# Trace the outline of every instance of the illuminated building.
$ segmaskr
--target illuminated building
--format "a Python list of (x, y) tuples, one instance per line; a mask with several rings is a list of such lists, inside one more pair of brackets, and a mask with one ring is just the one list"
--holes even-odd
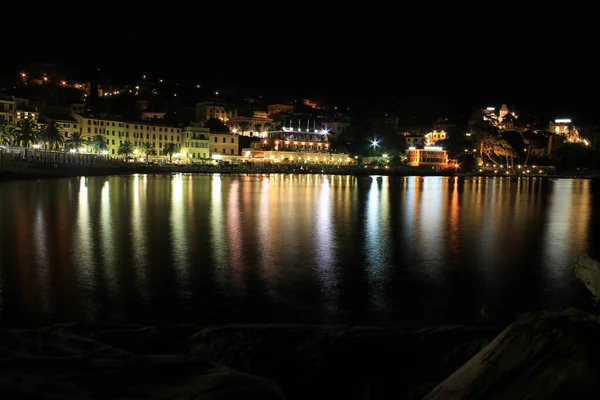
[(347, 154), (339, 154), (332, 152), (328, 138), (328, 131), (321, 129), (315, 129), (295, 127), (286, 127), (281, 130), (268, 132), (266, 137), (257, 142), (253, 143), (251, 148), (246, 148), (242, 149), (242, 155), (243, 159), (253, 162), (274, 163), (313, 163), (336, 164), (346, 164), (353, 161)]
[(272, 116), (276, 114), (283, 113), (290, 114), (293, 112), (293, 108), (295, 108), (291, 105), (283, 104), (272, 104), (267, 106), (267, 112), (268, 116)]
[(16, 112), (16, 120), (27, 119), (37, 121), (39, 117), (39, 112), (28, 109), (17, 109)]
[(123, 142), (127, 141), (131, 142), (132, 146), (139, 149), (143, 143), (149, 143), (155, 147), (158, 156), (160, 156), (166, 144), (173, 143), (181, 147), (181, 128), (162, 124), (146, 122), (133, 122), (121, 120), (120, 116), (85, 114), (72, 113), (72, 115), (77, 121), (80, 127), (80, 133), (85, 140), (101, 134), (105, 137), (108, 147), (109, 155), (113, 156), (117, 156), (119, 147)]
[(497, 127), (501, 131), (510, 130), (521, 131), (525, 131), (527, 128), (521, 128), (516, 126), (516, 122), (518, 118), (518, 116), (515, 111), (510, 109), (506, 104), (502, 104), (501, 108), (497, 112), (495, 107), (487, 107), (481, 110), (482, 111), (483, 119), (491, 125)]
[(548, 131), (553, 134), (565, 137), (568, 141), (579, 141), (579, 134), (577, 128), (572, 124), (572, 120), (568, 118), (561, 119), (555, 119), (555, 121), (549, 123)]
[(315, 101), (308, 99), (303, 99), (303, 104), (308, 107), (315, 109), (323, 109), (323, 106)]
[[(231, 129), (233, 133), (242, 134), (248, 137), (252, 133), (257, 133), (261, 136), (257, 126), (260, 128), (264, 127), (266, 123), (267, 124), (273, 125), (273, 119), (267, 117), (267, 112), (254, 112), (252, 117), (235, 116), (230, 118), (227, 124)], [(248, 127), (243, 133), (239, 127), (241, 122), (246, 122), (248, 125)]]
[(431, 146), (435, 145), (438, 141), (447, 139), (447, 135), (446, 131), (439, 131), (433, 130), (435, 131), (430, 132), (425, 135), (425, 145), (427, 146)]
[(447, 151), (442, 149), (441, 147), (426, 146), (422, 149), (418, 149), (414, 147), (409, 147), (407, 158), (409, 165), (415, 167), (431, 167), (437, 171), (449, 168)]
[(220, 159), (224, 156), (239, 156), (239, 137), (237, 134), (229, 133), (209, 133), (209, 149), (212, 159)]
[(422, 135), (407, 135), (409, 136), (405, 136), (406, 143), (408, 147), (420, 147), (424, 146), (425, 142), (425, 137)]
[(209, 148), (210, 142), (210, 129), (194, 125), (192, 126), (184, 127), (182, 132), (181, 151), (181, 155), (187, 162), (191, 163), (204, 162), (210, 159), (210, 152)]
[(238, 112), (237, 108), (231, 107), (225, 103), (216, 101), (204, 101), (196, 104), (196, 121), (200, 122), (204, 122), (209, 119), (215, 118), (220, 120), (225, 123), (229, 121), (232, 118), (238, 116)]
[(16, 102), (14, 97), (8, 97), (6, 98), (0, 98), (0, 120), (2, 120), (9, 124), (14, 124), (16, 119)]
[(52, 115), (40, 114), (40, 122), (47, 123), (51, 122), (55, 122), (59, 130), (63, 135), (65, 139), (71, 138), (74, 133), (80, 133), (80, 128), (77, 120), (70, 115), (60, 114)]

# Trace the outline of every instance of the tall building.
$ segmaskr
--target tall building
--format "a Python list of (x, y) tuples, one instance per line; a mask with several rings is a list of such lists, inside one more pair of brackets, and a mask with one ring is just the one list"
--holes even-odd
[(214, 118), (221, 120), (224, 123), (228, 122), (231, 118), (238, 116), (238, 112), (237, 108), (235, 108), (223, 102), (215, 101), (204, 101), (196, 104), (196, 121), (202, 123), (209, 119)]
[(0, 98), (0, 120), (2, 120), (8, 124), (14, 124), (16, 120), (16, 102), (14, 97), (7, 97), (5, 98)]

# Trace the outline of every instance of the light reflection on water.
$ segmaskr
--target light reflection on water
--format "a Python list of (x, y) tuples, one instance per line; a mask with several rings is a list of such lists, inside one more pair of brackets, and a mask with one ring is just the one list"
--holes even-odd
[(463, 323), (476, 320), (483, 303), (516, 312), (543, 307), (588, 306), (589, 296), (573, 276), (571, 265), (576, 256), (591, 249), (600, 229), (593, 205), (599, 193), (590, 181), (420, 177), (358, 177), (308, 175), (212, 176), (178, 174), (162, 176), (98, 177), (53, 181), (0, 183), (0, 220), (4, 229), (0, 239), (0, 315), (5, 322), (28, 323), (80, 320), (99, 322), (278, 322), (389, 323), (419, 321)]

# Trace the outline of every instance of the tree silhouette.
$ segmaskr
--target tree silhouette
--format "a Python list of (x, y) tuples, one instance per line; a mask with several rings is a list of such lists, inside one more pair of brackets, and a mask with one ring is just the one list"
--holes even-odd
[(60, 146), (64, 144), (64, 139), (63, 135), (61, 131), (62, 129), (57, 125), (55, 121), (50, 121), (45, 127), (41, 134), (41, 138), (44, 142), (48, 146), (50, 150), (56, 150)]
[(119, 146), (118, 153), (119, 155), (123, 155), (126, 157), (133, 153), (133, 146), (130, 141), (125, 141)]
[(17, 136), (16, 141), (17, 145), (24, 147), (29, 147), (29, 145), (34, 143), (34, 141), (39, 137), (39, 131), (36, 122), (32, 120), (28, 119), (20, 119), (17, 124), (15, 131)]
[(162, 151), (163, 156), (164, 155), (168, 155), (169, 157), (169, 161), (171, 164), (173, 154), (177, 153), (178, 152), (178, 148), (176, 144), (174, 143), (169, 143), (167, 144), (166, 144)]

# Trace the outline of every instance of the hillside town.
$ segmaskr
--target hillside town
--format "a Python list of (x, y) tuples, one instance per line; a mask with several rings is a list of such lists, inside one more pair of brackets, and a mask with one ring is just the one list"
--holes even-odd
[(4, 162), (15, 160), (15, 153), (22, 159), (36, 159), (55, 164), (81, 158), (109, 162), (199, 166), (262, 165), (321, 165), (392, 169), (402, 168), (417, 171), (505, 174), (574, 169), (593, 169), (598, 167), (598, 155), (594, 150), (597, 138), (595, 129), (581, 126), (567, 115), (558, 115), (548, 122), (531, 116), (520, 116), (517, 108), (509, 104), (488, 105), (471, 111), (470, 117), (459, 120), (444, 118), (428, 121), (407, 121), (392, 111), (357, 118), (354, 109), (315, 99), (267, 99), (260, 94), (203, 84), (182, 84), (143, 74), (128, 84), (118, 85), (101, 82), (76, 82), (61, 74), (55, 65), (40, 64), (15, 73), (13, 86), (2, 88), (0, 95), (0, 149)]

